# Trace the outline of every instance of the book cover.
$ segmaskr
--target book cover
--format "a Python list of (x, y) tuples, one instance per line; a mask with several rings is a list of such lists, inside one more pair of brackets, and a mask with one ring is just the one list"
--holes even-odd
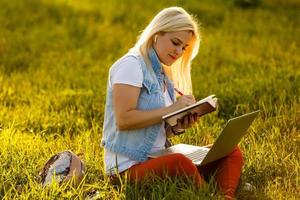
[(207, 114), (216, 110), (217, 104), (217, 99), (214, 94), (209, 96), (191, 105), (184, 108), (180, 109), (176, 111), (163, 116), (162, 119), (171, 126), (175, 126), (177, 124), (177, 120), (179, 119), (182, 119), (185, 115), (189, 114), (193, 114), (197, 113), (199, 117), (200, 116)]

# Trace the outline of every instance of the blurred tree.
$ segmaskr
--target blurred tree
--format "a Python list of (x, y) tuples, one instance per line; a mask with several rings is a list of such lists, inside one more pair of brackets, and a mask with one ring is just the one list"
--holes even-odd
[(236, 5), (242, 8), (250, 8), (259, 6), (262, 2), (262, 0), (234, 0), (235, 5)]

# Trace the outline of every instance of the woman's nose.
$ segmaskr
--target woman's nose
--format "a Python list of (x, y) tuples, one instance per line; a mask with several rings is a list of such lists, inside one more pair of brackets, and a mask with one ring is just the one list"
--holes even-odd
[(175, 53), (179, 58), (182, 54), (183, 52), (183, 51), (181, 46), (177, 47), (176, 46)]

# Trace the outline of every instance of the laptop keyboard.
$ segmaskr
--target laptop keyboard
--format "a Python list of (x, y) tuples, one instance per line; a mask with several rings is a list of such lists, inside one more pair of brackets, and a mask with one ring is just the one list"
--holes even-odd
[(194, 162), (198, 162), (202, 161), (208, 152), (208, 149), (207, 151), (202, 149), (199, 149), (191, 153), (186, 154), (185, 156), (187, 157)]

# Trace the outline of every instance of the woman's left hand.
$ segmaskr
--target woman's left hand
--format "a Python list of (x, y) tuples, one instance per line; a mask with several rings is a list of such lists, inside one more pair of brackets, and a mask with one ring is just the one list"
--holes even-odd
[(175, 135), (179, 135), (185, 132), (185, 128), (186, 129), (190, 127), (196, 122), (197, 122), (199, 118), (197, 114), (188, 114), (181, 119), (177, 120), (177, 125), (173, 127), (169, 126), (168, 127), (166, 130), (167, 137), (171, 137)]
[(182, 129), (186, 129), (191, 127), (194, 123), (198, 121), (198, 115), (196, 114), (189, 114), (185, 116), (181, 119), (177, 120), (177, 125), (173, 128)]

